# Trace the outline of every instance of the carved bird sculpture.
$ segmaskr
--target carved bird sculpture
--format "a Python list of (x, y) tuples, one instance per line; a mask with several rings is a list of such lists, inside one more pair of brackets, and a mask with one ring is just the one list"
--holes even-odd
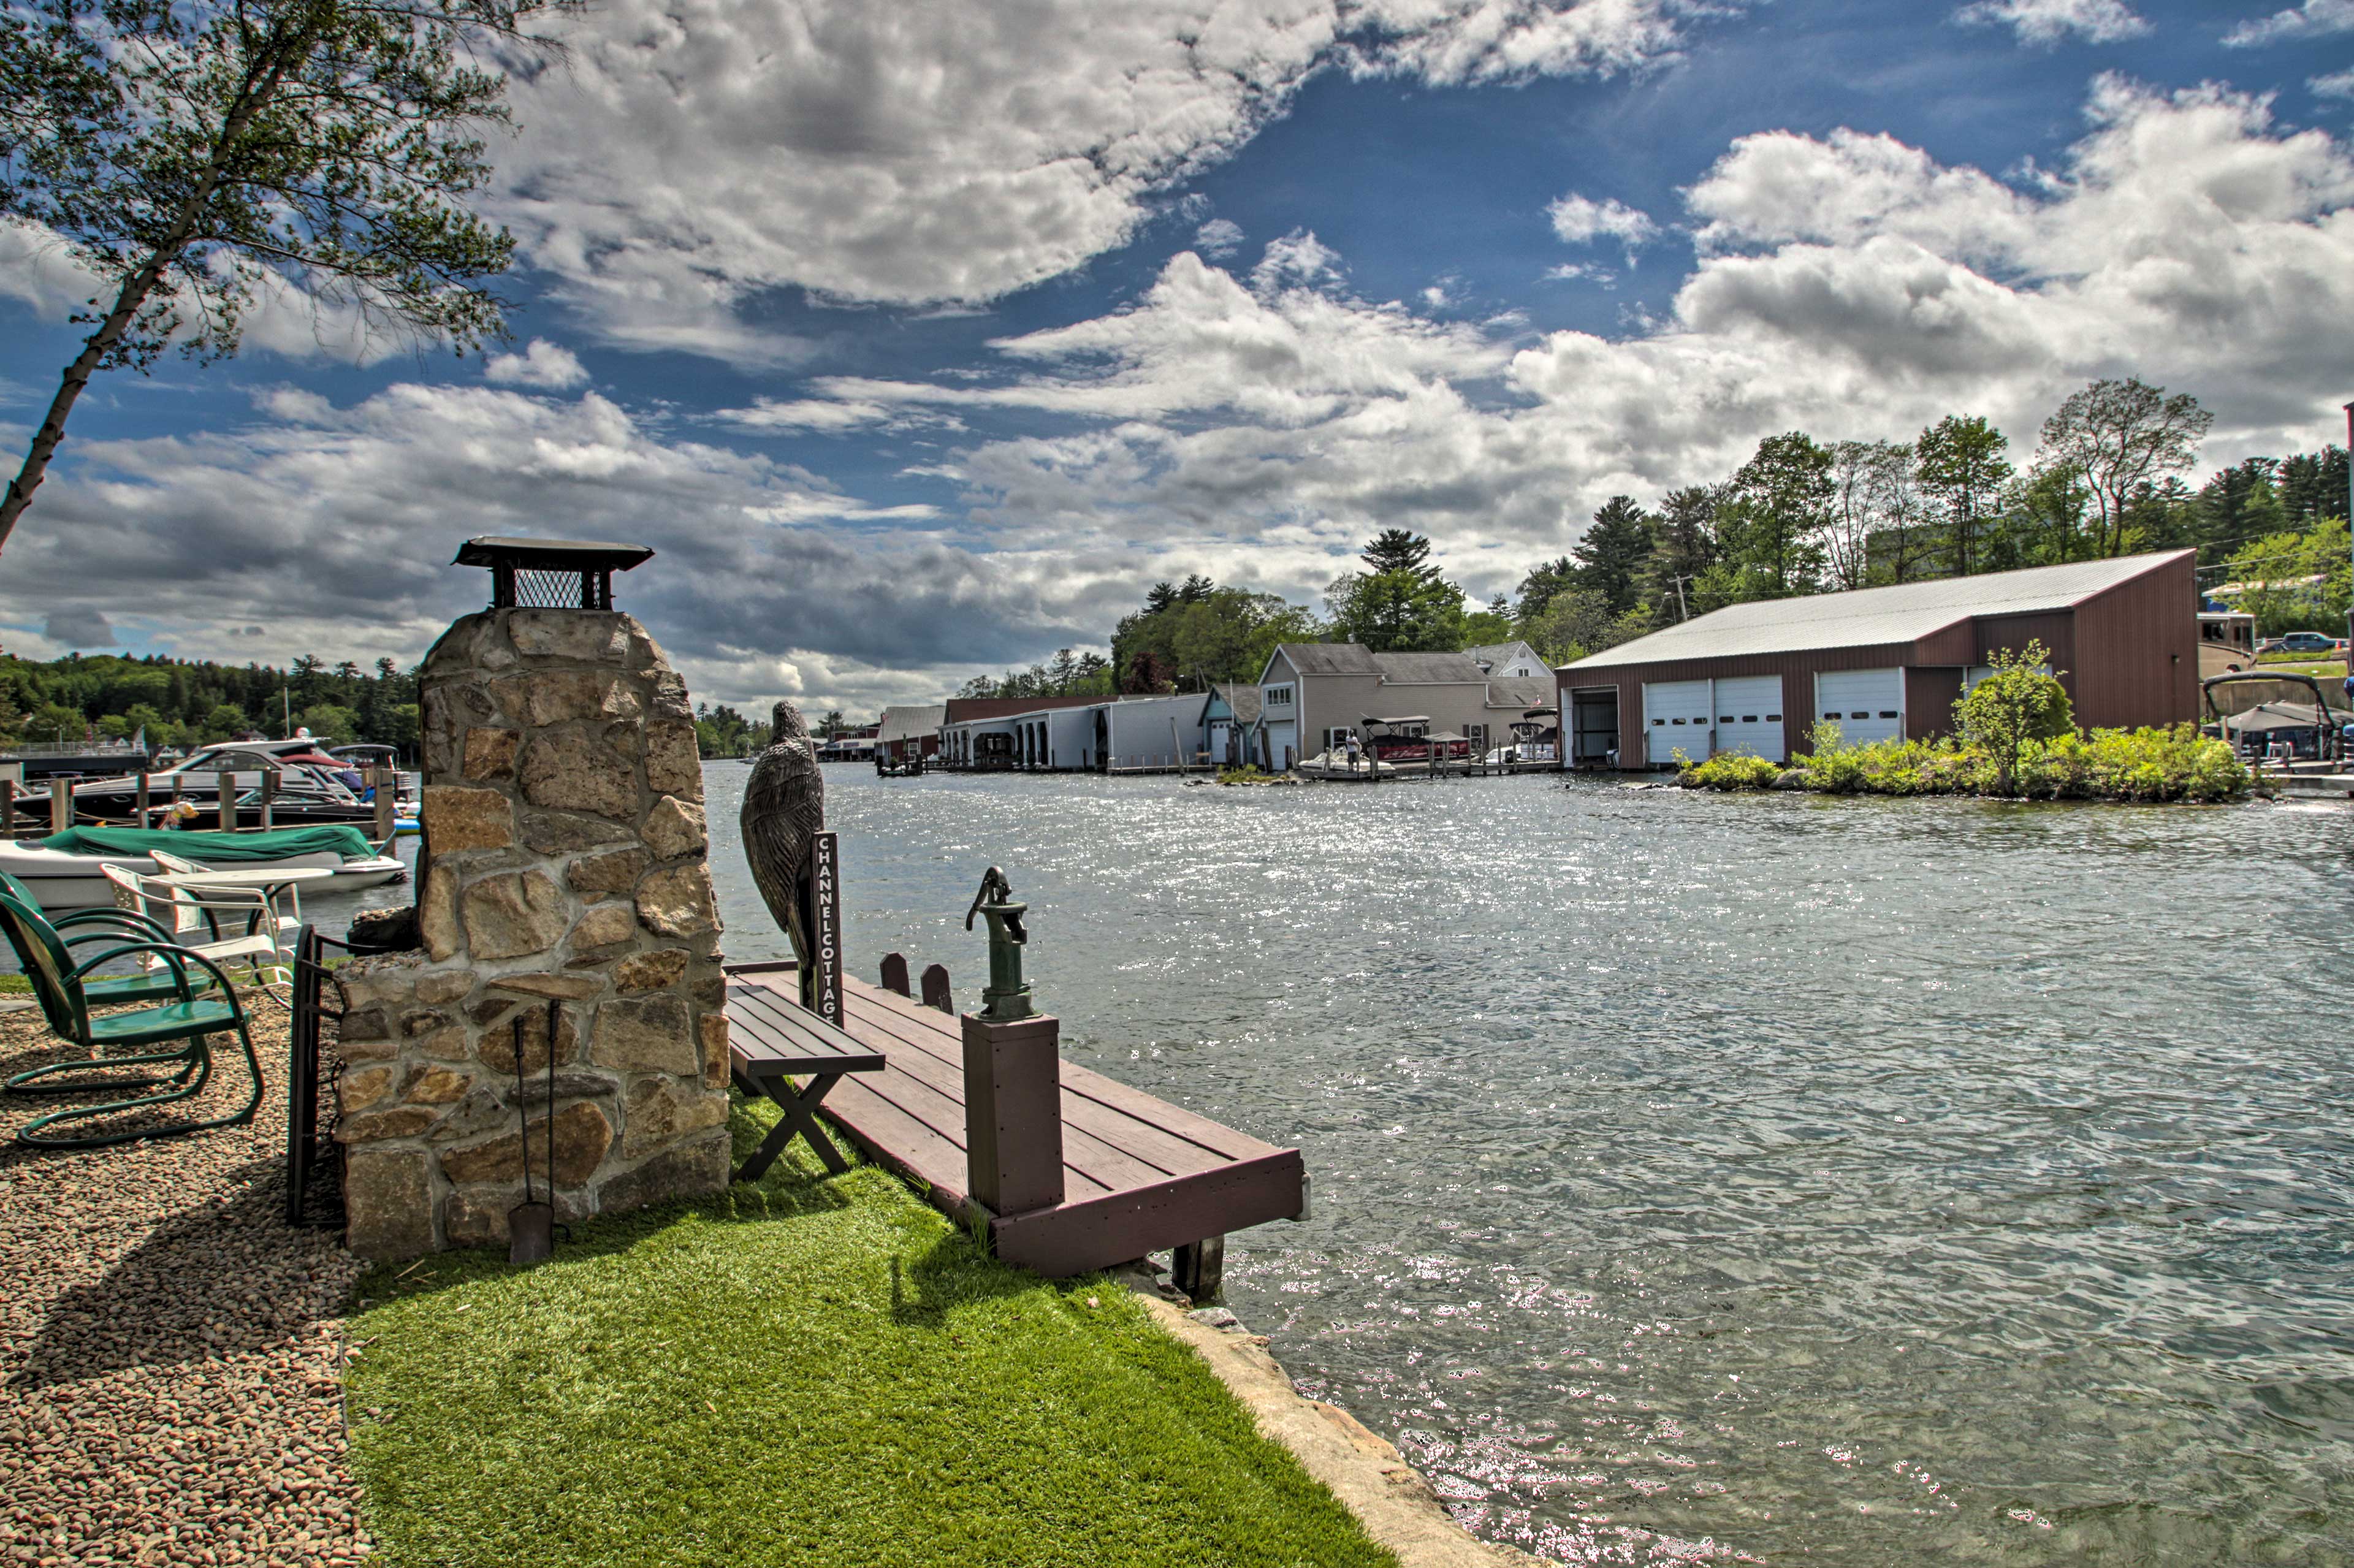
[(769, 910), (790, 940), (801, 967), (804, 1004), (815, 1005), (815, 919), (811, 876), (816, 836), (824, 827), (823, 781), (815, 745), (799, 711), (790, 702), (779, 701), (772, 710), (772, 743), (754, 763), (747, 785), (740, 818), (742, 843), (750, 873)]

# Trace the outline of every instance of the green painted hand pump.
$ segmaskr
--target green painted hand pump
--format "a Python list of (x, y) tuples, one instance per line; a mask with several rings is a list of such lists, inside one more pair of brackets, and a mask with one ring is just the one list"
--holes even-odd
[(1022, 970), (1022, 951), (1027, 938), (1023, 918), (1029, 906), (1014, 900), (1009, 880), (998, 867), (990, 866), (964, 923), (970, 931), (976, 913), (989, 922), (990, 980), (983, 993), (982, 1020), (1009, 1023), (1032, 1016), (1031, 993)]

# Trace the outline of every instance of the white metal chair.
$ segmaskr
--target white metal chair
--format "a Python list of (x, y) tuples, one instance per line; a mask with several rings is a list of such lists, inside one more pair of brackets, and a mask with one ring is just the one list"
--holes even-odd
[[(221, 964), (240, 964), (251, 969), (255, 983), (266, 989), (292, 982), (292, 941), (301, 921), (281, 916), (267, 890), (249, 887), (188, 888), (110, 863), (101, 867), (118, 907), (146, 916), (170, 931), (174, 944)], [(152, 952), (142, 959), (143, 967), (151, 969), (167, 960)], [(223, 936), (225, 929), (242, 933)]]
[[(161, 850), (149, 850), (150, 857), (162, 872), (172, 874), (202, 874), (214, 868)], [(290, 884), (283, 889), (291, 913), (278, 921), (281, 933), (289, 942), (302, 923), (299, 887)], [(259, 889), (222, 889), (205, 890), (215, 895), (258, 893)]]

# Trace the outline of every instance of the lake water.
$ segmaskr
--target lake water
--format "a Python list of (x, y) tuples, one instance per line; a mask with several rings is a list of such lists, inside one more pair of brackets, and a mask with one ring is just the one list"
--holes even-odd
[[(1000, 863), (1032, 906), (1030, 971), (1072, 1057), (1307, 1156), (1317, 1213), (1228, 1239), (1226, 1298), (1311, 1394), (1339, 1402), (1400, 1445), (1478, 1532), (1574, 1563), (2203, 1563), (2354, 1560), (2354, 1179), (2340, 933), (2354, 906), (2353, 816), (2327, 807), (2155, 810), (1695, 795), (1540, 777), (1367, 788), (1231, 789), (1069, 776), (882, 779), (848, 766), (827, 769), (831, 821), (842, 835), (850, 959), (866, 979), (887, 949), (950, 968), (960, 1006), (976, 1001), (985, 948), (960, 923), (985, 865)], [(733, 826), (747, 768), (706, 768), (730, 957), (785, 951), (743, 869)]]

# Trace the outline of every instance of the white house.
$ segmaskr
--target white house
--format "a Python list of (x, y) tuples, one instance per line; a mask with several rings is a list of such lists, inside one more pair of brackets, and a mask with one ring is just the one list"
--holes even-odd
[(1552, 668), (1525, 641), (1515, 641), (1499, 644), (1476, 646), (1464, 651), (1485, 673), (1497, 678), (1524, 679), (1529, 678), (1551, 679)]

